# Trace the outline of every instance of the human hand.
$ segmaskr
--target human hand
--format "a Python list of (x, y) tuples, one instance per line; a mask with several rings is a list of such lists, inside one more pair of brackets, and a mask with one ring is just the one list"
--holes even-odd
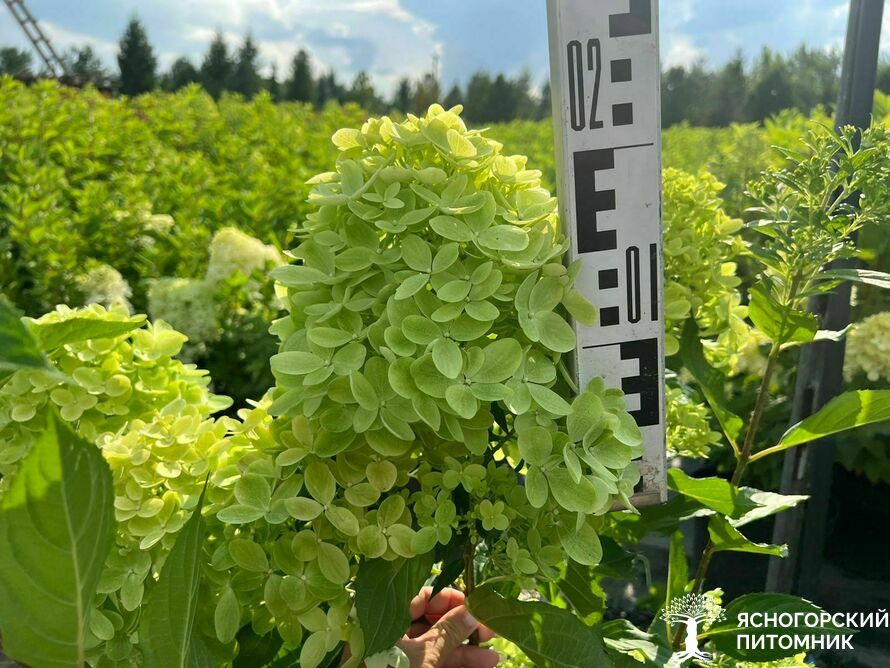
[(398, 644), (409, 659), (411, 668), (493, 668), (499, 663), (499, 656), (495, 651), (463, 643), (478, 629), (479, 641), (490, 640), (494, 634), (475, 620), (464, 605), (465, 595), (456, 589), (446, 588), (431, 598), (432, 587), (424, 587), (410, 603), (410, 614), (413, 621), (407, 634)]

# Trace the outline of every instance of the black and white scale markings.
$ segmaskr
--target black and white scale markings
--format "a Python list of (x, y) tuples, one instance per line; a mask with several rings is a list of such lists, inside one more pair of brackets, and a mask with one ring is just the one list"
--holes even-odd
[(628, 405), (645, 437), (645, 454), (641, 464), (642, 479), (634, 497), (637, 504), (657, 503), (666, 500), (665, 452), (663, 277), (661, 204), (660, 76), (658, 37), (658, 0), (548, 0), (551, 79), (561, 217), (572, 243), (572, 258), (583, 262), (577, 288), (599, 308), (599, 323), (592, 328), (576, 324), (578, 343), (574, 364), (579, 386), (584, 387), (592, 377), (603, 376), (609, 386), (620, 387), (627, 396)]

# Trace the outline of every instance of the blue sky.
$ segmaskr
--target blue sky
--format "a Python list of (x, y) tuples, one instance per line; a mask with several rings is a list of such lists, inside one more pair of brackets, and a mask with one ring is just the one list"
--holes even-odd
[[(473, 71), (484, 69), (514, 74), (527, 69), (538, 83), (545, 79), (548, 71), (545, 0), (149, 0), (25, 0), (59, 48), (89, 43), (111, 67), (114, 63), (118, 37), (134, 11), (143, 19), (164, 68), (181, 54), (198, 62), (215, 30), (220, 29), (234, 44), (250, 28), (259, 44), (266, 68), (276, 62), (280, 73), (286, 72), (291, 55), (300, 46), (310, 49), (318, 68), (334, 67), (345, 81), (363, 69), (370, 71), (379, 88), (389, 92), (401, 76), (418, 76), (429, 69), (437, 54), (445, 86), (465, 81)], [(688, 64), (701, 57), (720, 64), (739, 50), (751, 57), (764, 45), (786, 52), (802, 43), (821, 48), (839, 48), (843, 43), (848, 3), (844, 0), (661, 0), (662, 57), (665, 64)], [(25, 46), (24, 37), (4, 7), (0, 15), (0, 44)], [(884, 50), (890, 49), (890, 10), (884, 20)], [(599, 0), (622, 6), (626, 0)]]

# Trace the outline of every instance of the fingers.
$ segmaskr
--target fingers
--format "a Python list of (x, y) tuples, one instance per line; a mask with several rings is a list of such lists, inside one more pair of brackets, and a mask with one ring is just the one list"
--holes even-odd
[(479, 625), (477, 629), (479, 638), (479, 642), (486, 642), (490, 640), (495, 637), (495, 633), (490, 629), (483, 625)]
[(427, 620), (432, 624), (436, 622), (450, 610), (455, 608), (464, 604), (466, 595), (462, 592), (451, 588), (446, 588), (439, 592), (436, 596), (429, 600), (424, 614)]
[(406, 635), (410, 639), (416, 638), (426, 633), (431, 627), (431, 625), (425, 621), (414, 621), (410, 626)]
[(500, 657), (498, 653), (493, 650), (467, 645), (462, 645), (446, 659), (443, 668), (494, 668), (499, 663)]
[(440, 591), (431, 600), (432, 588), (428, 586), (422, 588), (418, 595), (413, 598), (409, 608), (412, 620), (418, 620), (424, 616), (434, 615), (436, 619), (429, 619), (432, 624), (447, 611), (464, 603), (465, 598), (464, 593), (452, 588), (446, 588)]
[(436, 666), (444, 666), (446, 660), (450, 660), (452, 654), (456, 652), (479, 625), (462, 604), (448, 611), (433, 625), (427, 633), (417, 639), (425, 643), (431, 656), (436, 657)]
[[(412, 622), (405, 637), (411, 639), (418, 638), (428, 632), (432, 626), (424, 620)], [(496, 634), (484, 625), (479, 625), (477, 629), (480, 643), (484, 643), (494, 638)]]
[[(449, 611), (463, 605), (466, 599), (464, 592), (451, 588), (445, 588), (431, 598), (432, 587), (424, 587), (416, 597), (410, 603), (410, 613), (413, 621), (406, 635), (410, 638), (416, 638), (423, 635)], [(478, 628), (480, 643), (492, 639), (495, 635), (491, 630), (481, 624)]]

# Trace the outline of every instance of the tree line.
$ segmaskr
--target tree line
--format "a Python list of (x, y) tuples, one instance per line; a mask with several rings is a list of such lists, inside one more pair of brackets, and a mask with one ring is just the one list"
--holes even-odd
[[(230, 46), (220, 32), (216, 34), (198, 65), (185, 57), (178, 58), (166, 72), (160, 72), (154, 50), (138, 17), (132, 18), (120, 39), (117, 57), (118, 72), (109, 72), (90, 46), (71, 49), (63, 55), (69, 78), (80, 84), (89, 84), (131, 96), (155, 90), (175, 91), (192, 84), (200, 84), (215, 99), (227, 90), (250, 98), (265, 90), (277, 101), (297, 101), (322, 106), (331, 101), (343, 104), (351, 101), (376, 114), (389, 111), (420, 112), (435, 101), (450, 106), (463, 103), (467, 120), (476, 123), (505, 122), (516, 119), (539, 120), (550, 116), (550, 91), (548, 83), (537, 89), (527, 72), (514, 77), (477, 71), (464, 86), (455, 83), (446, 92), (435, 72), (429, 72), (417, 79), (402, 78), (390, 98), (377, 91), (367, 71), (360, 72), (348, 83), (341, 82), (333, 70), (317, 73), (308, 50), (300, 49), (293, 55), (288, 72), (281, 78), (274, 65), (269, 74), (263, 75), (257, 44), (249, 32), (238, 46)], [(806, 113), (819, 105), (830, 107), (836, 103), (839, 83), (840, 53), (803, 47), (786, 56), (766, 48), (748, 65), (741, 53), (720, 68), (709, 68), (704, 62), (667, 68), (661, 76), (663, 126), (684, 122), (704, 126), (724, 126), (734, 122), (758, 122), (786, 108), (796, 108)], [(24, 79), (34, 78), (31, 53), (10, 47), (0, 49), (0, 73)], [(880, 64), (878, 88), (890, 94), (890, 62)]]

